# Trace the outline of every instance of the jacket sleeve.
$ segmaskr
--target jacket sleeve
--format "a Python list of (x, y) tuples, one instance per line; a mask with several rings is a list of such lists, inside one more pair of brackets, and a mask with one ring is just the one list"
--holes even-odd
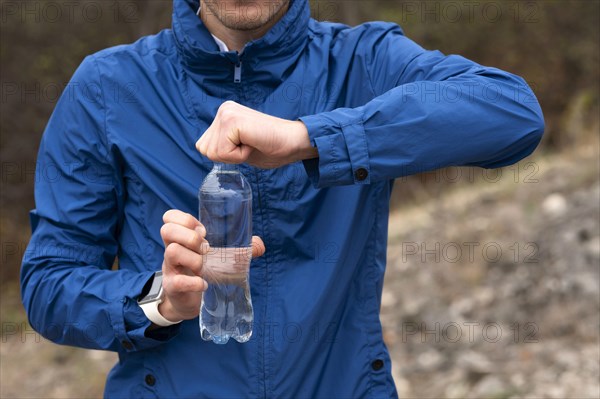
[(25, 252), (21, 270), (21, 295), (31, 326), (46, 338), (57, 343), (82, 347), (118, 351), (135, 351), (158, 345), (176, 335), (178, 328), (158, 329), (148, 337), (145, 332), (150, 323), (137, 303), (137, 298), (152, 275), (151, 271), (142, 273), (129, 270), (111, 270), (118, 250), (118, 232), (119, 218), (122, 213), (122, 184), (118, 172), (118, 165), (109, 149), (105, 133), (105, 101), (97, 67), (93, 58), (86, 58), (64, 91), (44, 132), (37, 159), (35, 193), (36, 209), (31, 212), (32, 237)]
[(370, 183), (450, 166), (474, 166), (494, 168), (512, 164), (530, 154), (538, 144), (544, 131), (544, 121), (541, 109), (533, 93), (524, 80), (512, 74), (493, 68), (482, 66), (457, 55), (446, 56), (437, 51), (426, 51), (405, 36), (397, 25), (386, 24), (375, 33), (360, 39), (360, 51), (356, 51), (354, 63), (369, 82), (374, 95), (372, 100), (356, 108), (343, 108), (300, 118), (307, 127), (312, 145), (318, 149), (320, 158), (304, 162), (309, 177), (316, 187)]

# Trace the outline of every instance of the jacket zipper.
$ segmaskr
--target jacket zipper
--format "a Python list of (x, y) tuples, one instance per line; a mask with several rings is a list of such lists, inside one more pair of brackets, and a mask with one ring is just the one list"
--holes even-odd
[(234, 83), (241, 83), (242, 66), (242, 62), (238, 60), (239, 61), (235, 64), (234, 71)]
[[(269, 398), (267, 378), (267, 355), (266, 357), (267, 334), (263, 333), (262, 353), (260, 355), (262, 358), (262, 380), (263, 398)], [(262, 195), (260, 188), (260, 173), (255, 168), (254, 173), (256, 180), (256, 193), (255, 198), (257, 199), (258, 209), (261, 216), (263, 238), (266, 234), (264, 222), (265, 218), (263, 211)], [(234, 65), (234, 83), (239, 85), (238, 87), (238, 101), (240, 104), (244, 104), (241, 85), (242, 81), (242, 61), (238, 58), (236, 63)], [(267, 282), (266, 291), (267, 301), (265, 307), (265, 319), (267, 319), (267, 315), (269, 311), (268, 307), (269, 293), (270, 288)], [(269, 272), (268, 261), (265, 258), (265, 272), (268, 277)], [(271, 322), (268, 319), (267, 322)]]

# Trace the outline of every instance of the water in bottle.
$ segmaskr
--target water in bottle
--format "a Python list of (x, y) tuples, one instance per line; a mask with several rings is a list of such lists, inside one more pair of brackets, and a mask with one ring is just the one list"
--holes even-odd
[(199, 318), (201, 337), (219, 344), (226, 344), (231, 337), (241, 343), (249, 341), (252, 333), (253, 311), (248, 277), (251, 258), (252, 220), (252, 192), (249, 184), (240, 171), (239, 166), (216, 163), (205, 179), (199, 191), (199, 219), (206, 229), (206, 239), (211, 247), (204, 261), (202, 276), (208, 283), (208, 289), (203, 294)]

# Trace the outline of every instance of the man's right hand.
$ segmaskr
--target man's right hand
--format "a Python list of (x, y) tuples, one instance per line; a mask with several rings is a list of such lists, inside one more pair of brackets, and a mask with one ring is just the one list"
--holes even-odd
[[(176, 210), (169, 210), (163, 216), (163, 225), (160, 232), (165, 246), (164, 262), (162, 266), (163, 276), (163, 301), (158, 308), (160, 314), (168, 320), (173, 321), (192, 319), (199, 315), (202, 294), (208, 287), (207, 282), (201, 277), (204, 261), (209, 250), (209, 243), (205, 240), (206, 229), (196, 218), (189, 214)], [(252, 258), (264, 255), (265, 249), (263, 241), (255, 235), (252, 239)]]

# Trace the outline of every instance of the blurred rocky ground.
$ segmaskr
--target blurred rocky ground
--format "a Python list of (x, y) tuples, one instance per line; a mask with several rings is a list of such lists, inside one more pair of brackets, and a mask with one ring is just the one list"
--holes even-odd
[[(385, 327), (385, 338), (392, 356), (395, 381), (401, 397), (434, 398), (599, 398), (600, 254), (600, 194), (597, 147), (586, 146), (567, 156), (528, 161), (503, 170), (501, 175), (490, 173), (474, 187), (464, 187), (440, 196), (420, 206), (398, 212), (391, 216), (388, 266), (382, 303), (382, 321)], [(457, 174), (448, 174), (440, 178), (455, 179)]]
[[(419, 205), (403, 207), (391, 214), (388, 259), (381, 314), (385, 339), (393, 359), (393, 373), (400, 396), (404, 398), (599, 398), (600, 230), (600, 193), (598, 148), (595, 144), (557, 155), (523, 161), (517, 165), (497, 171), (450, 169), (427, 177), (440, 180), (443, 191)], [(106, 373), (116, 360), (115, 354), (57, 346), (42, 339), (27, 327), (19, 302), (18, 287), (2, 292), (2, 343), (0, 347), (0, 397), (78, 398), (101, 397)]]

